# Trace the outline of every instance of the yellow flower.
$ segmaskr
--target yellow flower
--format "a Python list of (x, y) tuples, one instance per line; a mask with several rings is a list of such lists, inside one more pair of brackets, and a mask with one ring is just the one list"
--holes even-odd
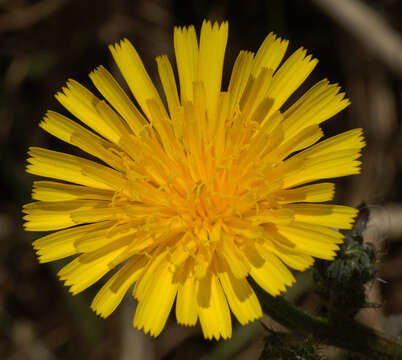
[(133, 297), (139, 301), (134, 318), (134, 326), (156, 337), (162, 331), (174, 302), (177, 322), (194, 326), (199, 318), (205, 338), (231, 337), (231, 311), (242, 325), (262, 317), (261, 305), (247, 280), (248, 275), (270, 294), (277, 296), (296, 281), (288, 267), (302, 271), (312, 265), (314, 258), (333, 259), (344, 235), (335, 229), (350, 229), (357, 211), (351, 207), (318, 203), (332, 200), (335, 186), (330, 182), (316, 183), (317, 180), (360, 173), (360, 151), (364, 144), (361, 128), (352, 130), (316, 143), (324, 136), (319, 124), (336, 114), (350, 104), (338, 86), (325, 79), (316, 84), (291, 106), (282, 106), (316, 66), (317, 62), (302, 47), (282, 62), (289, 42), (269, 33), (257, 52), (241, 51), (235, 62), (227, 90), (222, 91), (222, 71), (228, 34), (228, 23), (203, 22), (199, 42), (194, 27), (174, 28), (174, 43), (180, 91), (178, 92), (173, 68), (167, 56), (158, 57), (156, 61), (167, 105), (167, 110), (135, 49), (127, 39), (109, 48), (137, 103), (137, 107), (107, 70), (101, 66), (88, 75), (106, 102), (72, 79), (55, 98), (85, 126), (49, 110), (40, 125), (47, 132), (100, 160), (96, 161), (41, 148), (30, 147), (27, 172), (61, 181), (35, 181), (33, 187), (33, 202), (24, 206), (27, 231), (56, 231), (35, 241), (34, 245), (41, 263), (78, 255), (57, 274), (74, 295), (79, 293), (116, 268), (94, 299), (91, 308), (104, 318), (113, 312), (134, 283)]

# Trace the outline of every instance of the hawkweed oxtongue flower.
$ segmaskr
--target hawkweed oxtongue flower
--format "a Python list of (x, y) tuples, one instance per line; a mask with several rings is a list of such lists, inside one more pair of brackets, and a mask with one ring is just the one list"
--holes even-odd
[(47, 132), (99, 159), (95, 161), (43, 148), (30, 147), (27, 172), (56, 180), (34, 181), (32, 198), (36, 201), (24, 206), (26, 231), (56, 231), (33, 242), (41, 263), (72, 256), (76, 257), (57, 274), (74, 295), (81, 292), (115, 269), (94, 299), (91, 308), (104, 318), (113, 312), (134, 283), (133, 295), (138, 302), (133, 325), (156, 337), (162, 331), (174, 302), (177, 321), (185, 325), (195, 325), (199, 318), (205, 338), (231, 337), (231, 311), (242, 325), (263, 316), (260, 304), (246, 277), (251, 276), (267, 293), (278, 295), (295, 282), (290, 268), (302, 271), (312, 265), (314, 258), (333, 259), (344, 235), (333, 228), (350, 229), (357, 211), (350, 207), (320, 203), (331, 200), (334, 195), (334, 184), (318, 180), (360, 173), (360, 150), (365, 145), (360, 128), (317, 142), (324, 136), (319, 124), (336, 114), (350, 104), (338, 86), (322, 79), (291, 106), (283, 110), (283, 104), (311, 73), (317, 63), (302, 47), (283, 61), (288, 42), (270, 33), (256, 53), (242, 50), (235, 61), (228, 88), (222, 92), (221, 81), (229, 23), (213, 24), (204, 21), (198, 41), (194, 27), (175, 28), (174, 40), (179, 86), (178, 90), (173, 69), (167, 55), (156, 58), (167, 107), (152, 82), (137, 52), (127, 39), (109, 48), (138, 105), (134, 103), (108, 71), (102, 65), (88, 75), (105, 101), (71, 79), (55, 98), (84, 125), (49, 110), (40, 125)]

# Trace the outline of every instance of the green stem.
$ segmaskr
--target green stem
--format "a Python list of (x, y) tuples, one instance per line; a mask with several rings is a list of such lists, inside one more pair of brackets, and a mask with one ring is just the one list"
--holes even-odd
[(397, 339), (386, 336), (382, 333), (350, 319), (334, 319), (312, 315), (302, 311), (281, 296), (274, 297), (265, 292), (257, 286), (253, 286), (261, 302), (264, 312), (277, 322), (292, 330), (300, 332), (308, 332), (321, 342), (375, 358), (382, 358), (386, 356), (390, 359), (402, 359), (402, 343)]

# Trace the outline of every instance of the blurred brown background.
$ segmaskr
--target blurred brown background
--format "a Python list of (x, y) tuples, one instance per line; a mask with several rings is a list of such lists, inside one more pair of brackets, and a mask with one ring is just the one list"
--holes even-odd
[[(25, 359), (196, 359), (209, 354), (210, 359), (256, 359), (261, 349), (263, 330), (258, 323), (235, 331), (236, 341), (219, 343), (203, 341), (199, 328), (186, 328), (175, 326), (174, 315), (159, 339), (154, 340), (131, 328), (134, 303), (130, 298), (107, 320), (99, 319), (88, 307), (100, 284), (73, 298), (56, 278), (56, 272), (64, 263), (38, 265), (30, 244), (38, 234), (23, 233), (20, 206), (30, 200), (30, 189), (33, 177), (24, 173), (26, 152), (29, 145), (49, 147), (61, 151), (74, 152), (72, 148), (54, 139), (39, 128), (38, 123), (47, 109), (65, 112), (53, 97), (69, 76), (92, 88), (87, 74), (101, 63), (117, 74), (106, 46), (126, 36), (135, 44), (151, 76), (159, 86), (154, 58), (165, 52), (174, 62), (172, 37), (173, 25), (195, 24), (198, 30), (203, 19), (229, 20), (229, 42), (225, 64), (224, 83), (226, 87), (235, 56), (242, 49), (255, 50), (271, 30), (291, 41), (290, 51), (302, 45), (321, 61), (298, 94), (325, 77), (342, 85), (352, 102), (350, 107), (323, 126), (330, 135), (355, 127), (364, 127), (368, 145), (364, 150), (362, 175), (337, 181), (337, 200), (356, 206), (364, 200), (372, 210), (372, 217), (366, 236), (379, 248), (378, 277), (382, 280), (370, 285), (370, 299), (383, 305), (379, 309), (366, 311), (359, 315), (362, 320), (380, 329), (385, 327), (388, 332), (399, 335), (402, 328), (402, 254), (402, 144), (401, 120), (402, 100), (402, 0), (305, 0), (301, 1), (283, 0), (248, 1), (126, 0), (0, 0), (0, 318), (0, 359), (16, 360)], [(318, 300), (309, 290), (309, 280), (304, 279), (292, 298), (311, 312), (319, 308)]]

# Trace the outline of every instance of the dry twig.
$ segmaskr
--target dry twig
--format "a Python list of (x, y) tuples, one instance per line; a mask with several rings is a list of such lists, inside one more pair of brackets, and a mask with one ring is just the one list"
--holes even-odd
[(63, 5), (68, 1), (65, 0), (44, 0), (40, 2), (33, 5), (11, 11), (1, 16), (0, 17), (0, 32), (10, 31), (14, 31), (29, 27), (52, 14), (56, 11)]
[(341, 25), (364, 45), (382, 61), (388, 65), (393, 71), (402, 76), (402, 37), (392, 29), (381, 16), (368, 6), (359, 0), (311, 0), (329, 16)]

